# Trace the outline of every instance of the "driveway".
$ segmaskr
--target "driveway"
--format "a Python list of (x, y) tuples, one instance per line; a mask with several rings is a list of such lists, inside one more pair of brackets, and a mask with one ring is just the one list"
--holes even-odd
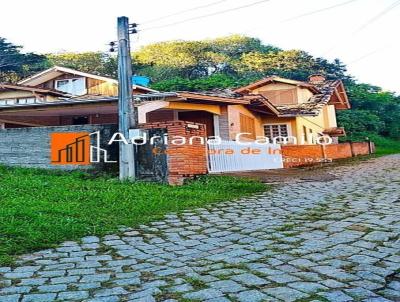
[(44, 251), (22, 257), (15, 268), (0, 268), (0, 301), (38, 301), (42, 302), (60, 300), (91, 301), (247, 301), (370, 301), (400, 301), (400, 261), (400, 155), (393, 155), (343, 166), (332, 166), (331, 179), (297, 181), (276, 185), (274, 190), (254, 197), (168, 215), (162, 220), (134, 229), (122, 229), (120, 234), (106, 236), (102, 238), (86, 237), (80, 242), (66, 242), (56, 249)]

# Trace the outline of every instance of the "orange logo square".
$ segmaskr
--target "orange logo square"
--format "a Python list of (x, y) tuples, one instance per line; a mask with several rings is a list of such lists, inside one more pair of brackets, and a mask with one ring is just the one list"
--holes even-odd
[(90, 165), (90, 137), (88, 132), (79, 132), (77, 133), (51, 133), (51, 163), (55, 165)]

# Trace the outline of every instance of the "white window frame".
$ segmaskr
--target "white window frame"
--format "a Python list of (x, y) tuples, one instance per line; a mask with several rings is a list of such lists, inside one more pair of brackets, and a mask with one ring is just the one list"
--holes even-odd
[(13, 105), (17, 104), (17, 99), (1, 99), (0, 101), (0, 105), (2, 106), (9, 105)]
[(74, 80), (83, 80), (84, 84), (84, 89), (82, 94), (74, 94), (74, 92), (70, 92), (68, 91), (65, 93), (69, 93), (73, 95), (83, 95), (87, 93), (87, 89), (86, 78), (84, 77), (77, 77), (73, 78), (63, 79), (55, 80), (55, 89), (61, 91), (63, 91), (58, 89), (58, 84), (59, 82), (68, 81), (68, 84), (72, 86), (73, 79)]
[[(292, 136), (292, 132), (291, 125), (290, 123), (275, 122), (273, 123), (265, 123), (261, 126), (263, 126), (262, 130), (263, 128), (263, 133), (266, 138), (265, 131), (265, 126), (282, 125), (286, 125), (288, 134), (288, 138), (290, 136)], [(280, 130), (279, 131), (280, 133)]]
[(37, 103), (37, 98), (35, 97), (25, 97), (23, 98), (17, 98), (16, 100), (16, 104), (22, 104), (24, 105), (29, 104), (33, 104)]

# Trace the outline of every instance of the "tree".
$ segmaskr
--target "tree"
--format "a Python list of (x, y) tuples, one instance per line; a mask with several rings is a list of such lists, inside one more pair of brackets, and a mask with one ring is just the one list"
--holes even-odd
[(376, 115), (367, 110), (361, 110), (352, 110), (338, 111), (337, 116), (339, 124), (344, 127), (348, 136), (358, 138), (363, 138), (369, 134), (367, 133), (379, 133), (384, 126), (384, 122)]
[(57, 65), (74, 69), (84, 72), (95, 74), (103, 76), (107, 76), (115, 78), (117, 77), (117, 60), (115, 56), (112, 56), (102, 52), (84, 52), (82, 53), (70, 53), (48, 54), (47, 58), (51, 66)]
[(240, 74), (258, 74), (261, 76), (269, 75), (273, 74), (299, 80), (306, 80), (312, 74), (319, 73), (323, 74), (329, 78), (347, 78), (345, 75), (346, 68), (338, 59), (331, 63), (326, 60), (321, 58), (315, 58), (306, 52), (299, 50), (288, 50), (286, 51), (277, 51), (265, 53), (257, 52), (252, 52), (243, 54), (236, 64), (234, 69)]
[(357, 84), (355, 83), (348, 86), (348, 94), (354, 109), (358, 109), (367, 110), (379, 116), (383, 122), (384, 125), (379, 132), (381, 135), (388, 136), (395, 138), (400, 138), (400, 97), (389, 91), (384, 91), (379, 87), (366, 84)]
[(208, 76), (217, 73), (222, 73), (231, 74), (235, 73), (234, 66), (243, 54), (253, 52), (273, 52), (280, 49), (267, 45), (263, 45), (260, 40), (253, 38), (236, 35), (216, 39), (197, 41), (172, 41), (156, 43), (143, 47), (138, 51), (134, 53), (135, 70), (143, 74), (150, 75), (154, 69), (159, 72), (152, 79), (156, 81), (163, 80), (173, 77), (180, 77), (194, 79)]
[(0, 82), (16, 82), (20, 79), (30, 75), (37, 72), (42, 69), (46, 66), (46, 60), (45, 56), (32, 53), (22, 53), (21, 51), (22, 47), (13, 44), (9, 42), (4, 38), (0, 38)]
[(203, 91), (215, 89), (223, 89), (237, 87), (242, 86), (252, 81), (245, 78), (241, 79), (236, 77), (219, 73), (221, 74), (214, 74), (208, 77), (200, 78), (192, 80), (179, 77), (176, 77), (171, 79), (160, 81), (152, 85), (152, 88), (157, 90), (164, 91)]

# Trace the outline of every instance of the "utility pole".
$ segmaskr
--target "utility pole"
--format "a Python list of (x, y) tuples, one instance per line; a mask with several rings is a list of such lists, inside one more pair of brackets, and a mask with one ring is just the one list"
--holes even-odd
[[(132, 64), (130, 48), (130, 29), (129, 21), (127, 17), (118, 17), (118, 92), (119, 96), (118, 103), (119, 131), (127, 140), (129, 137), (129, 130), (137, 127), (138, 121), (136, 109), (133, 104), (132, 89)], [(135, 170), (135, 149), (132, 143), (127, 145), (120, 141), (119, 152), (119, 176), (120, 180), (134, 180), (136, 175)]]

